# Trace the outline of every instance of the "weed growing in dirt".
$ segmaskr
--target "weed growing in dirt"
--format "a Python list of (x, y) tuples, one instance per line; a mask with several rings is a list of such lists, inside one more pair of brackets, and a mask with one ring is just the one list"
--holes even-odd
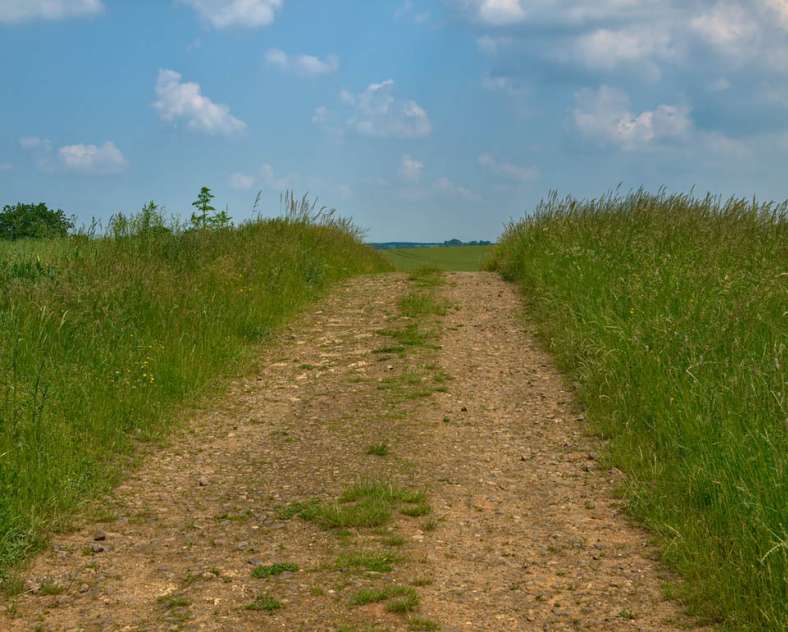
[(381, 457), (386, 457), (389, 453), (389, 448), (387, 444), (383, 443), (380, 443), (371, 445), (367, 448), (367, 455), (371, 455)]
[(293, 573), (299, 571), (299, 566), (293, 563), (275, 563), (275, 564), (264, 566), (257, 566), (252, 572), (252, 576), (255, 578), (266, 578), (280, 575), (287, 572)]
[(445, 276), (440, 269), (432, 267), (422, 267), (410, 272), (409, 279), (413, 285), (419, 288), (433, 288), (441, 286), (445, 284), (446, 280)]
[(589, 201), (549, 197), (531, 217), (508, 227), (495, 254), (494, 267), (521, 285), (544, 340), (576, 385), (592, 425), (610, 440), (611, 460), (629, 475), (628, 492), (631, 510), (659, 536), (666, 559), (687, 578), (680, 595), (697, 613), (738, 630), (778, 630), (788, 625), (786, 582), (788, 575), (788, 408), (788, 317), (788, 204), (761, 204), (741, 199), (696, 198), (639, 191), (623, 197), (615, 195)]
[(256, 611), (261, 611), (271, 613), (281, 609), (283, 605), (278, 599), (266, 594), (258, 594), (253, 601), (245, 606), (245, 610)]
[[(414, 589), (410, 587), (398, 586), (389, 586), (389, 587), (374, 589), (364, 589), (357, 592), (353, 597), (351, 601), (351, 606), (359, 606), (390, 601), (396, 604), (391, 612), (407, 612), (413, 610), (418, 605), (419, 601), (418, 595)], [(403, 607), (410, 609), (399, 609)]]
[(117, 478), (137, 443), (163, 438), (182, 406), (218, 387), (225, 376), (236, 374), (251, 359), (250, 347), (266, 340), (289, 318), (335, 283), (354, 274), (389, 269), (381, 257), (361, 243), (353, 226), (324, 214), (317, 218), (309, 205), (289, 199), (285, 219), (255, 219), (236, 228), (193, 229), (167, 223), (153, 206), (138, 216), (114, 218), (105, 236), (83, 235), (52, 241), (0, 243), (0, 570), (42, 545), (49, 528), (90, 496), (107, 490)]
[(446, 314), (447, 308), (444, 302), (438, 300), (430, 293), (421, 291), (411, 292), (400, 299), (399, 303), (399, 307), (402, 314), (411, 318), (417, 318), (430, 315), (435, 315), (442, 316)]
[(425, 494), (399, 488), (385, 482), (369, 481), (359, 483), (349, 488), (335, 503), (323, 503), (316, 501), (289, 504), (278, 512), (280, 519), (289, 519), (297, 516), (306, 521), (313, 522), (326, 529), (370, 528), (382, 526), (390, 522), (393, 512), (401, 506), (407, 507), (412, 506), (421, 507), (427, 504)]
[(59, 584), (55, 582), (48, 581), (42, 583), (38, 590), (38, 594), (44, 596), (53, 596), (61, 594), (64, 592), (64, 587)]
[(418, 632), (434, 632), (440, 630), (440, 625), (436, 622), (432, 620), (420, 617), (411, 617), (408, 621), (408, 625), (409, 629)]

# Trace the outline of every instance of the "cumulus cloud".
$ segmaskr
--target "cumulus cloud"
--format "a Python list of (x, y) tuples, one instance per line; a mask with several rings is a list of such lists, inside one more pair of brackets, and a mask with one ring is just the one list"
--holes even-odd
[(245, 27), (252, 28), (268, 26), (274, 21), (277, 12), (282, 8), (284, 0), (178, 0), (183, 4), (190, 6), (196, 11), (203, 20), (215, 28), (221, 29), (233, 27)]
[(493, 154), (485, 153), (479, 156), (478, 161), (479, 165), (496, 174), (518, 182), (524, 182), (532, 180), (538, 177), (538, 170), (532, 167), (519, 165), (512, 163), (498, 160)]
[(58, 20), (73, 17), (86, 16), (98, 14), (104, 10), (103, 0), (1, 0), (0, 5), (0, 23), (15, 23), (38, 19)]
[(401, 161), (400, 174), (403, 179), (410, 182), (416, 182), (420, 180), (424, 169), (424, 163), (408, 155), (403, 155)]
[(305, 76), (315, 76), (331, 74), (336, 72), (339, 68), (339, 58), (334, 55), (330, 55), (322, 59), (316, 56), (306, 54), (294, 55), (290, 55), (279, 49), (271, 49), (266, 52), (265, 57), (268, 64), (284, 71), (288, 71)]
[(211, 134), (229, 135), (243, 131), (246, 127), (245, 123), (232, 115), (226, 105), (218, 104), (202, 94), (200, 85), (192, 82), (184, 82), (180, 74), (172, 70), (160, 70), (155, 88), (157, 99), (154, 104), (162, 120), (171, 121), (184, 120), (190, 129)]
[(58, 151), (58, 156), (62, 164), (67, 170), (87, 174), (107, 174), (118, 173), (124, 170), (128, 164), (122, 153), (113, 142), (107, 142), (100, 146), (80, 144), (61, 147)]
[(665, 141), (684, 139), (688, 137), (693, 127), (688, 108), (674, 105), (660, 105), (653, 110), (636, 114), (632, 112), (629, 98), (624, 92), (602, 85), (598, 90), (582, 90), (576, 94), (576, 103), (573, 113), (574, 123), (578, 131), (585, 136), (606, 144), (612, 144), (627, 150), (634, 150)]
[(425, 109), (413, 100), (397, 98), (394, 93), (394, 81), (389, 80), (371, 84), (362, 92), (357, 95), (343, 90), (340, 96), (342, 101), (350, 110), (350, 116), (347, 122), (349, 128), (361, 135), (380, 138), (416, 138), (430, 136), (432, 129), (430, 119)]

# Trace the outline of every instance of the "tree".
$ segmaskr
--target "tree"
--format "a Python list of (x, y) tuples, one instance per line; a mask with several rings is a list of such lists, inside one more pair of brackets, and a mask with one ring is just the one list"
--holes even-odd
[(192, 224), (195, 228), (212, 228), (216, 229), (229, 227), (232, 223), (232, 219), (226, 209), (216, 214), (216, 209), (212, 205), (212, 201), (215, 197), (212, 193), (209, 187), (203, 186), (196, 200), (191, 204), (200, 212), (192, 214), (191, 220)]
[(191, 219), (192, 224), (198, 228), (206, 228), (209, 224), (209, 213), (217, 210), (210, 204), (215, 197), (208, 186), (203, 186), (200, 191), (197, 198), (192, 204), (200, 213), (193, 213)]
[(74, 227), (74, 222), (61, 210), (49, 209), (44, 203), (34, 204), (27, 204), (19, 203), (15, 205), (6, 205), (0, 213), (0, 239), (12, 240), (25, 239), (35, 239), (65, 237)]

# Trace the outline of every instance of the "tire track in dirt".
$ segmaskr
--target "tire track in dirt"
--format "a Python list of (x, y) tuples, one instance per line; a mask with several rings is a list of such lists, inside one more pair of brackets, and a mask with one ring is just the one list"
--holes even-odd
[[(666, 630), (687, 629), (678, 606), (661, 598), (660, 581), (666, 577), (654, 561), (644, 533), (627, 522), (612, 491), (618, 477), (597, 465), (598, 444), (588, 437), (550, 360), (523, 330), (519, 300), (513, 288), (489, 273), (448, 274), (448, 285), (438, 290), (453, 305), (446, 318), (426, 320), (421, 326), (441, 329), (440, 349), (416, 348), (404, 354), (378, 352), (391, 341), (380, 330), (409, 326), (396, 304), (410, 284), (401, 274), (363, 277), (346, 284), (285, 332), (277, 343), (260, 355), (258, 370), (232, 384), (225, 401), (197, 414), (170, 446), (157, 452), (104, 503), (105, 523), (88, 513), (80, 529), (55, 538), (50, 548), (34, 560), (27, 574), (30, 591), (8, 601), (0, 614), (0, 629), (12, 631), (304, 630), (349, 631), (427, 629), (433, 620), (444, 630)], [(359, 480), (383, 480), (407, 489), (427, 490), (430, 516), (397, 516), (380, 528), (326, 530), (298, 518), (284, 520), (280, 510), (292, 502), (335, 499)], [(384, 603), (353, 607), (349, 604), (359, 589), (391, 587), (419, 592), (421, 620), (386, 611)], [(387, 552), (393, 569), (352, 569), (336, 560), (358, 551)], [(290, 563), (300, 570), (262, 579), (251, 577), (255, 566)], [(261, 595), (275, 598), (282, 607), (270, 613), (246, 608)], [(367, 455), (368, 446), (383, 443), (391, 448), (385, 458)], [(446, 372), (450, 379), (440, 389), (431, 381)]]

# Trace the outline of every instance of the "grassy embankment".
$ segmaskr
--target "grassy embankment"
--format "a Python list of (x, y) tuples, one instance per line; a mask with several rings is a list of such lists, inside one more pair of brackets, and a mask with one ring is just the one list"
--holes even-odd
[(485, 260), (489, 257), (494, 250), (494, 246), (461, 246), (455, 247), (395, 248), (381, 251), (381, 253), (397, 270), (411, 272), (426, 268), (431, 268), (443, 271), (477, 271), (481, 269)]
[(740, 630), (780, 630), (788, 627), (788, 414), (786, 398), (788, 327), (788, 216), (786, 206), (639, 193), (584, 202), (553, 197), (541, 204), (533, 217), (508, 227), (499, 245), (494, 265), (507, 278), (521, 283), (532, 315), (563, 369), (575, 380), (592, 425), (610, 440), (612, 461), (629, 475), (627, 493), (632, 511), (656, 533), (666, 559), (687, 579), (681, 586), (667, 587), (698, 614)]
[(112, 486), (138, 442), (164, 436), (179, 408), (238, 371), (253, 355), (248, 351), (267, 338), (276, 327), (335, 282), (350, 275), (389, 269), (383, 258), (361, 243), (347, 222), (330, 220), (320, 223), (298, 214), (285, 219), (255, 221), (234, 229), (171, 232), (143, 217), (126, 224), (117, 222), (114, 236), (99, 239), (77, 237), (51, 242), (3, 244), (0, 248), (0, 572), (39, 546), (49, 530), (58, 526), (83, 500)]

